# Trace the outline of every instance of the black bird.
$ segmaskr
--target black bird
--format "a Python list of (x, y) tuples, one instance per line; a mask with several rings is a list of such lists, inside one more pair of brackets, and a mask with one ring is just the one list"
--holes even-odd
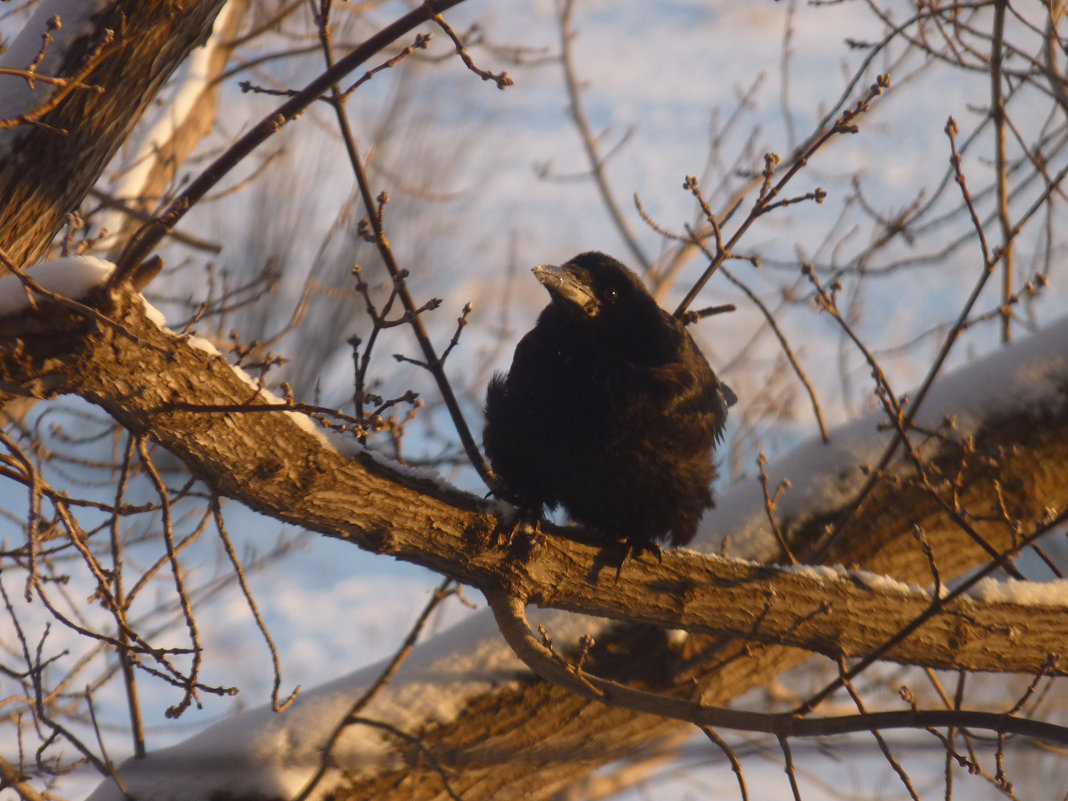
[(532, 270), (552, 297), (532, 330), (517, 344), (509, 374), (495, 374), (487, 390), (484, 443), (491, 465), (503, 483), (503, 496), (525, 512), (540, 516), (543, 507), (563, 506), (572, 520), (619, 538), (639, 550), (663, 539), (677, 546), (691, 541), (704, 510), (713, 505), (711, 485), (717, 474), (711, 456), (723, 430), (733, 393), (719, 381), (681, 322), (659, 307), (637, 276), (615, 259), (598, 252), (586, 252), (559, 267), (540, 265)]

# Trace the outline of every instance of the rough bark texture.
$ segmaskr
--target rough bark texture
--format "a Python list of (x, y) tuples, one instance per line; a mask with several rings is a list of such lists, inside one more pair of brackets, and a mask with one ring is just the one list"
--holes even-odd
[(171, 131), (168, 139), (153, 143), (151, 162), (141, 186), (137, 188), (138, 197), (129, 199), (126, 206), (132, 212), (123, 222), (122, 228), (115, 233), (115, 241), (124, 244), (144, 220), (144, 216), (152, 214), (162, 200), (172, 194), (181, 168), (197, 146), (212, 130), (218, 118), (218, 95), (222, 83), (221, 79), (233, 54), (233, 42), (252, 7), (252, 0), (229, 0), (224, 19), (220, 17), (204, 66), (204, 82), (195, 98), (189, 100), (185, 115)]
[[(67, 309), (46, 304), (15, 319), (0, 321), (0, 389), (14, 393), (74, 393), (99, 405), (129, 430), (142, 431), (185, 461), (191, 470), (219, 492), (267, 514), (439, 572), (478, 588), (500, 588), (536, 604), (627, 621), (688, 629), (696, 634), (727, 635), (849, 657), (868, 655), (931, 605), (926, 593), (881, 587), (849, 574), (818, 576), (677, 550), (615, 564), (612, 551), (561, 536), (516, 535), (508, 547), (500, 545), (490, 503), (380, 462), (365, 453), (349, 460), (283, 412), (274, 412), (220, 355), (199, 348), (147, 320), (136, 297), (121, 291), (117, 306), (99, 289), (98, 303), (118, 324), (78, 321)], [(982, 432), (959, 501), (991, 548), (1008, 548), (1019, 535), (998, 519), (992, 482), (1011, 485), (1015, 519), (1028, 529), (1068, 503), (1064, 466), (1068, 464), (1068, 408), (1024, 421), (993, 420)], [(1037, 671), (1062, 644), (1061, 609), (975, 603), (951, 600), (922, 630), (887, 653), (887, 659), (945, 669)], [(886, 482), (863, 509), (866, 535), (841, 560), (922, 585), (931, 582), (929, 561), (913, 535), (913, 524), (921, 523), (944, 580), (990, 557), (923, 494), (906, 482)], [(931, 461), (953, 464), (948, 445)], [(883, 547), (867, 555), (873, 541)]]
[[(224, 360), (156, 328), (122, 295), (117, 306), (103, 296), (95, 301), (119, 326), (88, 322), (54, 309), (0, 322), (0, 394), (46, 398), (60, 391), (77, 394), (107, 410), (121, 424), (161, 442), (213, 488), (267, 514), (470, 581), (497, 581), (542, 603), (625, 617), (639, 608), (647, 621), (684, 613), (715, 619), (715, 593), (690, 594), (686, 587), (722, 587), (720, 622), (742, 640), (707, 633), (693, 635), (680, 650), (649, 629), (623, 628), (599, 639), (604, 650), (589, 668), (651, 688), (722, 705), (800, 663), (810, 652), (751, 640), (757, 636), (775, 641), (812, 636), (807, 645), (833, 653), (856, 653), (864, 631), (813, 631), (840, 608), (871, 619), (869, 590), (841, 586), (840, 597), (808, 599), (809, 606), (772, 603), (761, 617), (750, 604), (780, 576), (678, 553), (666, 554), (663, 564), (629, 561), (618, 579), (589, 546), (552, 537), (537, 538), (527, 553), (511, 554), (497, 546), (496, 523), (481, 500), (426, 480), (392, 471), (366, 456), (347, 461), (278, 412), (234, 411), (240, 404), (259, 405), (254, 389), (237, 378)], [(76, 92), (43, 121), (68, 133), (28, 127), (0, 166), (0, 244), (20, 266), (42, 254), (69, 211), (76, 207), (164, 81), (194, 45), (204, 39), (223, 0), (156, 2), (119, 0), (100, 23), (116, 35), (87, 79), (106, 88), (102, 95)], [(475, 698), (457, 719), (416, 733), (449, 769), (453, 790), (467, 799), (545, 799), (605, 763), (648, 750), (651, 744), (684, 731), (686, 725), (588, 702), (561, 689), (534, 680)], [(998, 519), (994, 481), (1025, 529), (1068, 504), (1068, 409), (1062, 407), (1039, 416), (1022, 411), (1007, 419), (988, 421), (976, 441), (978, 455), (967, 459), (961, 501), (976, 528), (993, 548), (1007, 548), (1018, 534)], [(887, 481), (862, 508), (830, 559), (921, 583), (929, 583), (929, 561), (911, 533), (918, 522), (926, 532), (944, 581), (989, 558), (922, 489)], [(1034, 660), (1059, 636), (1056, 620), (1037, 612), (1028, 620), (999, 618), (992, 627), (976, 626), (962, 617), (949, 617), (900, 646), (920, 648), (934, 664), (956, 664), (955, 660), (1019, 656), (1004, 627), (1028, 625)], [(355, 776), (342, 798), (425, 799), (445, 797), (440, 780), (406, 743), (397, 742), (411, 766), (371, 776)], [(64, 75), (81, 73), (97, 42), (87, 41), (70, 58)], [(933, 457), (949, 477), (955, 474), (960, 455), (947, 450)], [(819, 538), (819, 523), (787, 533), (801, 544)], [(895, 621), (873, 619), (870, 640), (878, 641)], [(800, 601), (803, 588), (795, 584), (778, 591)], [(946, 637), (957, 638), (962, 647), (947, 649)]]
[[(103, 87), (103, 93), (74, 91), (60, 105), (40, 120), (51, 128), (26, 125), (16, 130), (16, 141), (0, 163), (0, 245), (16, 265), (25, 266), (40, 258), (71, 210), (77, 207), (158, 91), (193, 48), (207, 40), (214, 18), (226, 0), (199, 0), (169, 1), (119, 0), (102, 13), (95, 33), (72, 46), (59, 77), (81, 76), (89, 65), (96, 64), (82, 81)], [(101, 47), (106, 29), (112, 31), (113, 42)]]
[[(589, 669), (653, 689), (720, 705), (804, 660), (808, 651), (757, 642), (796, 643), (831, 654), (864, 654), (926, 608), (922, 595), (874, 589), (848, 579), (821, 585), (803, 576), (675, 551), (657, 560), (628, 560), (618, 576), (595, 547), (552, 535), (518, 540), (510, 551), (499, 544), (495, 520), (483, 500), (379, 463), (366, 454), (348, 460), (281, 412), (266, 412), (256, 390), (233, 372), (225, 360), (157, 327), (145, 318), (138, 300), (124, 290), (113, 299), (102, 292), (92, 301), (117, 324), (83, 320), (43, 303), (38, 311), (0, 322), (0, 391), (13, 394), (75, 393), (101, 406), (123, 425), (159, 441), (216, 490), (269, 515), (446, 573), (474, 586), (503, 586), (543, 604), (621, 618), (685, 624), (697, 632), (680, 651), (646, 627), (598, 636), (607, 645)], [(556, 688), (533, 682), (476, 698), (456, 721), (418, 733), (451, 770), (452, 787), (466, 798), (544, 798), (601, 764), (627, 757), (684, 725), (591, 703)], [(1026, 529), (1068, 505), (1068, 405), (1057, 409), (988, 421), (965, 463), (959, 503), (976, 529), (994, 549), (1008, 548), (1019, 534), (991, 513), (997, 479)], [(898, 480), (884, 482), (860, 512), (854, 531), (838, 558), (922, 584), (931, 581), (929, 560), (912, 535), (914, 522), (923, 525), (944, 580), (990, 558), (899, 472)], [(1053, 609), (990, 606), (950, 609), (889, 654), (894, 658), (945, 667), (1036, 669), (1064, 640), (1062, 614)], [(352, 798), (439, 797), (442, 789), (436, 774), (408, 769), (355, 781)], [(930, 460), (952, 475), (962, 463), (955, 446), (947, 446)], [(421, 756), (398, 743), (416, 767)]]

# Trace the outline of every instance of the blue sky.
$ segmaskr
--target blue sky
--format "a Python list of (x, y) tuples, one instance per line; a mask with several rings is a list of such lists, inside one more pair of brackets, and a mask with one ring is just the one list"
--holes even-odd
[[(610, 180), (644, 250), (655, 258), (664, 244), (636, 215), (631, 199), (635, 192), (658, 222), (675, 231), (694, 218), (694, 201), (682, 189), (683, 175), (703, 173), (708, 156), (711, 125), (729, 118), (740, 94), (756, 85), (751, 102), (723, 143), (723, 170), (758, 168), (763, 151), (787, 152), (791, 138), (806, 137), (824, 109), (835, 103), (865, 53), (845, 45), (846, 37), (876, 40), (883, 29), (858, 2), (815, 7), (786, 3), (589, 1), (576, 9), (574, 55), (591, 124), (609, 148), (631, 132), (607, 165)], [(619, 236), (602, 209), (591, 181), (539, 179), (537, 165), (550, 164), (553, 175), (570, 177), (586, 168), (557, 63), (509, 64), (484, 49), (472, 50), (482, 68), (507, 69), (517, 83), (503, 93), (465, 71), (458, 61), (415, 71), (422, 101), (405, 125), (425, 127), (421, 142), (439, 161), (408, 159), (405, 153), (383, 153), (383, 166), (403, 185), (426, 187), (448, 199), (433, 201), (394, 188), (390, 213), (403, 206), (413, 223), (390, 232), (419, 296), (440, 295), (446, 302), (429, 323), (444, 341), (463, 302), (475, 300), (476, 311), (449, 368), (461, 383), (506, 365), (514, 342), (531, 323), (546, 297), (528, 273), (533, 264), (563, 260), (584, 249), (602, 249), (628, 260)], [(836, 140), (797, 177), (788, 194), (827, 188), (826, 202), (789, 207), (757, 223), (739, 248), (768, 262), (759, 273), (742, 263), (732, 267), (773, 302), (792, 281), (798, 256), (845, 260), (869, 235), (869, 226), (847, 205), (853, 173), (861, 174), (865, 196), (888, 215), (934, 193), (945, 172), (949, 150), (943, 127), (950, 114), (970, 133), (989, 89), (986, 77), (943, 68), (917, 74), (917, 58), (894, 67), (895, 86), (862, 121), (862, 133)], [(438, 580), (430, 573), (320, 538), (288, 531), (303, 547), (279, 569), (250, 577), (259, 603), (283, 651), (283, 693), (298, 683), (308, 687), (389, 653)], [(945, 262), (875, 280), (854, 296), (862, 330), (876, 347), (891, 347), (954, 317), (982, 265), (964, 250)], [(318, 108), (265, 147), (285, 147), (304, 175), (292, 192), (299, 229), (280, 232), (293, 241), (285, 265), (293, 304), (303, 276), (317, 261), (320, 243), (351, 193), (352, 181), (339, 149), (324, 132), (330, 117)], [(230, 590), (206, 607), (207, 645), (216, 655), (211, 680), (243, 684), (238, 701), (210, 699), (204, 711), (190, 711), (180, 726), (150, 729), (150, 746), (164, 745), (237, 706), (257, 705), (266, 699), (271, 679), (258, 635), (238, 595)], [(848, 391), (839, 382), (840, 335), (827, 318), (800, 304), (785, 307), (780, 320), (821, 390), (831, 420), (847, 420), (869, 397), (856, 353), (845, 355), (855, 380)], [(467, 2), (447, 15), (458, 31), (477, 20), (492, 43), (555, 52), (558, 45), (552, 2), (515, 4)], [(701, 296), (706, 303), (739, 302), (739, 313), (704, 323), (697, 334), (715, 364), (727, 364), (763, 321), (724, 280), (716, 278)], [(182, 225), (224, 244), (218, 264), (243, 270), (250, 226), (247, 195), (237, 192), (230, 201), (193, 212)], [(765, 337), (726, 376), (745, 404), (767, 382), (778, 348)], [(368, 136), (380, 110), (400, 83), (399, 75), (386, 71), (353, 99), (352, 116), (359, 135)], [(274, 108), (273, 97), (242, 95), (231, 85), (224, 127), (229, 138)], [(342, 395), (352, 369), (342, 342), (359, 324), (319, 333), (339, 343), (320, 375), (321, 386)], [(263, 550), (284, 527), (234, 508), (227, 521), (238, 538)], [(887, 357), (895, 386), (904, 390), (920, 378), (935, 340), (910, 354)], [(804, 403), (769, 433), (769, 452), (815, 432)], [(390, 353), (416, 351), (400, 331), (384, 345), (378, 363), (389, 381), (413, 382), (432, 398), (426, 379), (390, 374)], [(952, 359), (956, 363), (995, 347), (995, 332), (989, 327), (969, 335)], [(1035, 307), (1040, 322), (1064, 314), (1068, 298), (1055, 284)], [(964, 159), (970, 183), (979, 188), (990, 176), (987, 148)], [(147, 686), (146, 711), (157, 724), (173, 692)], [(195, 281), (195, 268), (152, 287), (162, 300)], [(1033, 137), (1043, 121), (1022, 99), (1009, 107)], [(430, 427), (418, 432), (411, 449), (436, 452), (442, 439)], [(792, 20), (791, 58), (784, 72), (780, 57), (786, 23)], [(305, 64), (277, 69), (279, 80), (311, 74)], [(465, 405), (476, 431), (480, 385)], [(1022, 274), (1035, 247), (1026, 235), (1020, 242)], [(189, 556), (211, 561), (216, 546), (208, 541)], [(824, 245), (832, 234), (850, 234), (838, 251)], [(19, 539), (19, 528), (4, 522), (0, 538)], [(21, 497), (11, 488), (3, 506), (15, 511)], [(349, 241), (338, 235), (327, 250), (343, 251)], [(987, 291), (980, 308), (996, 305), (996, 292)], [(899, 256), (931, 245), (898, 245)], [(942, 201), (947, 208), (958, 201), (952, 186)], [(331, 278), (343, 286), (347, 274), (341, 267)], [(464, 610), (453, 605), (445, 618), (458, 619)], [(281, 342), (279, 350), (300, 345), (297, 337)], [(704, 265), (694, 260), (685, 275), (695, 275)], [(449, 49), (437, 31), (436, 54)], [(458, 475), (460, 484), (475, 489), (470, 475)], [(5, 37), (16, 22), (0, 22)], [(237, 670), (250, 657), (256, 669)]]

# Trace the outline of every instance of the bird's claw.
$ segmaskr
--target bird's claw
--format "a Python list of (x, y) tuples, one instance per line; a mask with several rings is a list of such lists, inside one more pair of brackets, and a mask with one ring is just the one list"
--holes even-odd
[(516, 556), (524, 558), (529, 557), (533, 550), (536, 538), (541, 535), (541, 518), (534, 512), (515, 508), (513, 515), (499, 517), (497, 526), (494, 532), (494, 547), (500, 547)]
[(644, 553), (648, 552), (656, 557), (658, 564), (663, 562), (663, 549), (656, 541), (639, 541), (637, 542), (627, 541), (628, 550), (627, 557), (640, 558)]
[(623, 557), (617, 566), (616, 574), (618, 580), (623, 566), (628, 560), (635, 559), (640, 560), (644, 553), (650, 553), (656, 556), (658, 564), (662, 563), (663, 555), (663, 551), (659, 544), (654, 541), (642, 540), (631, 540), (627, 539), (622, 541), (625, 548)]
[(639, 559), (646, 553), (654, 555), (658, 563), (662, 563), (663, 555), (663, 550), (659, 544), (652, 540), (629, 539), (614, 539), (605, 538), (601, 547), (600, 564), (615, 568), (617, 581), (620, 577), (622, 569), (628, 560)]

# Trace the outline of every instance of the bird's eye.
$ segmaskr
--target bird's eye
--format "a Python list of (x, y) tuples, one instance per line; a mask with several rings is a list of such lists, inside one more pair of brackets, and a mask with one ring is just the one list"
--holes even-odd
[(605, 294), (605, 301), (608, 303), (613, 303), (619, 298), (619, 294), (617, 290), (613, 288), (609, 288)]

